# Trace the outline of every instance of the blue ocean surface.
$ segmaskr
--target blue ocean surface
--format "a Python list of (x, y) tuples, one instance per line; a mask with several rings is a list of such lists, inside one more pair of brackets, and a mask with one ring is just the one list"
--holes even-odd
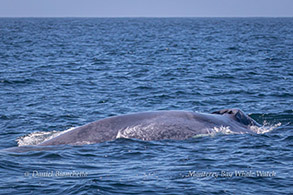
[[(0, 194), (293, 194), (293, 18), (0, 18)], [(227, 134), (223, 133), (184, 140), (145, 141), (133, 139), (119, 139), (102, 143), (78, 146), (48, 146), (48, 150), (32, 151), (17, 153), (4, 151), (5, 148), (34, 144), (41, 138), (111, 116), (145, 111), (164, 110), (184, 110), (208, 113), (225, 108), (239, 108), (262, 125), (262, 132), (255, 134)]]

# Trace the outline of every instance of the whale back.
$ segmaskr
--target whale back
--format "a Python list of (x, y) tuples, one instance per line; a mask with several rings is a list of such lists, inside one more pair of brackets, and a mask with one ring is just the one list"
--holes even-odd
[(258, 127), (262, 126), (254, 120), (239, 109), (224, 109), (217, 111), (211, 113), (214, 114), (225, 115), (238, 122), (246, 126), (260, 126)]

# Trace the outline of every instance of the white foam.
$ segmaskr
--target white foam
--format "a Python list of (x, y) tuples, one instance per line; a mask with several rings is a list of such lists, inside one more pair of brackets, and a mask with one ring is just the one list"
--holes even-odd
[(93, 144), (96, 142), (84, 141), (79, 141), (81, 142), (77, 142), (71, 145), (77, 145), (75, 146), (82, 145), (86, 145)]
[[(209, 136), (214, 136), (218, 134), (244, 134), (244, 132), (235, 132), (231, 131), (230, 127), (220, 126), (222, 127), (215, 127), (211, 129), (207, 129), (208, 134), (200, 134), (193, 136), (193, 138)], [(280, 126), (281, 126), (281, 124), (280, 122), (276, 124), (272, 125), (268, 124), (265, 120), (263, 124), (261, 127), (255, 126), (250, 126), (250, 129), (254, 132), (258, 134), (264, 134), (270, 132)]]
[(77, 127), (72, 127), (72, 128), (62, 131), (54, 131), (44, 132), (46, 131), (35, 132), (22, 136), (18, 138), (17, 137), (16, 143), (17, 141), (18, 146), (23, 146), (36, 145), (53, 138), (65, 133), (72, 130), (76, 128)]
[(211, 129), (208, 129), (208, 135), (212, 135), (213, 136), (217, 134), (235, 134), (235, 132), (231, 131), (231, 130), (229, 126), (221, 126), (219, 127), (215, 127)]
[[(213, 136), (212, 137), (218, 134), (244, 134), (244, 132), (237, 132), (231, 131), (230, 127), (220, 126), (222, 127), (215, 127), (211, 129), (207, 129), (208, 134), (200, 134), (193, 136), (193, 138), (209, 136)], [(258, 134), (264, 134), (270, 132), (283, 124), (279, 123), (272, 125), (268, 124), (265, 120), (263, 124), (261, 127), (255, 126), (250, 126), (250, 129), (254, 132)]]
[(280, 122), (276, 124), (272, 125), (271, 126), (268, 122), (267, 124), (267, 121), (264, 121), (262, 126), (261, 127), (255, 126), (251, 126), (250, 129), (256, 133), (259, 134), (264, 134), (270, 132), (280, 126), (281, 126), (281, 123)]
[(213, 137), (217, 135), (218, 134), (243, 134), (243, 132), (235, 132), (231, 130), (229, 126), (222, 126), (218, 127), (214, 127), (211, 129), (205, 129), (207, 130), (207, 134), (198, 134), (194, 136), (193, 137), (193, 138), (204, 137), (209, 136)]
[(204, 137), (208, 136), (212, 136), (212, 137), (217, 135), (218, 134), (239, 134), (239, 133), (231, 131), (230, 127), (228, 126), (221, 126), (219, 127), (214, 127), (211, 129), (206, 129), (208, 133), (206, 134), (198, 134), (194, 136), (193, 137), (193, 138)]

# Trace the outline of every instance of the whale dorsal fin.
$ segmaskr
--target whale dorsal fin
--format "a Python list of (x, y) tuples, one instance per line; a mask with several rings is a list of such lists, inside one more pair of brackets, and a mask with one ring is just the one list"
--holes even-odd
[(212, 114), (229, 115), (229, 117), (245, 125), (250, 126), (260, 126), (259, 124), (250, 117), (245, 114), (244, 112), (239, 109), (235, 108), (231, 109), (223, 109), (218, 111), (212, 112)]

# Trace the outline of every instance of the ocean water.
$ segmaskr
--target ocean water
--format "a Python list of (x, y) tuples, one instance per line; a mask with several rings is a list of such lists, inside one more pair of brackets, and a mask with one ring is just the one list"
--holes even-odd
[(144, 141), (132, 139), (122, 139), (91, 145), (50, 147), (46, 150), (15, 153), (0, 150), (0, 194), (154, 194), (293, 194), (293, 187), (293, 61), (293, 18), (0, 18), (0, 149), (36, 143), (39, 137), (47, 136), (103, 118), (122, 114), (158, 110), (185, 110), (209, 113), (224, 108), (240, 108), (262, 125), (263, 132), (256, 134), (228, 134), (222, 133), (179, 141), (172, 140), (154, 141)]

